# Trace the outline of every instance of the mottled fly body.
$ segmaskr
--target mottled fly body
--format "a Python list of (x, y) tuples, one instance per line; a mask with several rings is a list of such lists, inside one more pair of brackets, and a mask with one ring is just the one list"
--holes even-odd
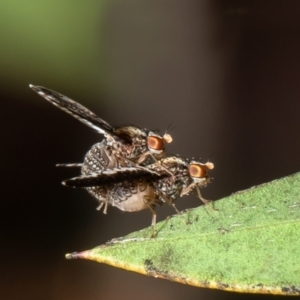
[(167, 170), (173, 175), (171, 176), (164, 176), (158, 180), (154, 181), (154, 185), (158, 193), (162, 198), (166, 198), (166, 201), (170, 201), (173, 203), (177, 198), (182, 196), (187, 195), (196, 189), (198, 195), (202, 202), (207, 203), (207, 201), (201, 196), (200, 188), (206, 186), (210, 182), (210, 178), (207, 172), (215, 167), (212, 162), (208, 162), (204, 164), (199, 161), (192, 159), (193, 160), (183, 158), (178, 156), (171, 156), (162, 159), (156, 163), (147, 166), (147, 169), (162, 174)]
[(138, 211), (148, 208), (152, 213), (152, 225), (154, 228), (156, 221), (156, 207), (165, 203), (172, 205), (178, 214), (179, 212), (174, 203), (177, 198), (188, 194), (195, 190), (197, 191), (199, 198), (205, 203), (209, 202), (201, 196), (200, 188), (206, 185), (211, 181), (207, 171), (214, 168), (213, 164), (209, 162), (204, 164), (194, 160), (186, 160), (177, 156), (170, 156), (162, 159), (153, 164), (143, 167), (139, 166), (133, 167), (126, 167), (118, 169), (105, 170), (100, 173), (95, 173), (83, 175), (70, 179), (64, 181), (63, 184), (70, 187), (81, 187), (93, 189), (93, 193), (97, 193), (101, 208), (105, 204), (104, 212), (109, 204), (125, 211)]

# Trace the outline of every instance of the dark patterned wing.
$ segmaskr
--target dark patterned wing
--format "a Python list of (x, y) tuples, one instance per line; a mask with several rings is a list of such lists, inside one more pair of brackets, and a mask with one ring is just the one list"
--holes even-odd
[(56, 164), (56, 167), (80, 167), (80, 168), (84, 165), (81, 163), (66, 163), (64, 164)]
[(142, 179), (148, 182), (155, 182), (169, 175), (167, 174), (161, 174), (157, 172), (149, 170), (149, 169), (141, 167), (127, 167), (129, 168), (114, 169), (110, 169), (104, 170), (100, 173), (95, 173), (84, 175), (66, 180), (61, 183), (64, 185), (70, 187), (79, 187), (83, 188), (101, 186), (106, 185), (104, 186), (110, 187), (117, 184), (124, 182), (124, 181), (131, 182)]
[(101, 134), (107, 135), (108, 134), (118, 139), (119, 138), (114, 132), (114, 128), (91, 111), (82, 105), (71, 99), (59, 93), (49, 89), (39, 86), (29, 85), (32, 90), (33, 90), (48, 101), (62, 110), (71, 115), (86, 125), (92, 128)]

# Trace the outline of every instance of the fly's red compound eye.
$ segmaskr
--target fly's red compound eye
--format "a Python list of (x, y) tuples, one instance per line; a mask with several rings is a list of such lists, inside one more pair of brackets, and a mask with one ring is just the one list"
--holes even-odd
[(191, 164), (189, 167), (189, 172), (191, 177), (196, 178), (204, 178), (207, 174), (207, 169), (205, 165), (195, 164)]
[(149, 136), (148, 139), (148, 148), (151, 149), (156, 150), (158, 151), (163, 150), (164, 146), (164, 144), (163, 139), (156, 136)]

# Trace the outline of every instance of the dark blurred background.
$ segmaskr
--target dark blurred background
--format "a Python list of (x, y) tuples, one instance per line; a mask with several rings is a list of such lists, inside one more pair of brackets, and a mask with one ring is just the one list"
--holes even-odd
[[(54, 168), (56, 163), (81, 162), (88, 149), (103, 138), (90, 129), (48, 103), (29, 89), (28, 83), (40, 85), (56, 90), (80, 102), (113, 125), (134, 124), (163, 132), (170, 126), (174, 141), (168, 148), (169, 152), (189, 157), (195, 156), (215, 163), (214, 180), (202, 193), (207, 198), (216, 200), (238, 191), (300, 171), (300, 101), (300, 1), (289, 1), (153, 0), (149, 1), (121, 0), (26, 1), (17, 0), (1, 2), (0, 19), (0, 64), (1, 134), (0, 149), (2, 193), (0, 204), (0, 299), (125, 299), (211, 299), (267, 299), (273, 296), (238, 294), (192, 287), (144, 276), (88, 261), (67, 261), (64, 257), (65, 253), (89, 249), (111, 239), (148, 226), (151, 219), (150, 212), (124, 213), (111, 207), (106, 216), (96, 210), (97, 203), (83, 190), (68, 189), (60, 185), (61, 180), (78, 175), (78, 170)], [(199, 199), (192, 197), (177, 200), (179, 209), (199, 206)], [(174, 212), (168, 206), (157, 209), (159, 221)]]

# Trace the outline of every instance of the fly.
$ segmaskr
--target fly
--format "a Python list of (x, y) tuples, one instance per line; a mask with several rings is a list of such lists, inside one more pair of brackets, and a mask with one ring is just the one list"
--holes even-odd
[[(165, 143), (169, 143), (172, 142), (172, 137), (166, 133), (162, 136), (156, 132), (130, 125), (131, 126), (114, 127), (109, 124), (87, 108), (75, 101), (59, 93), (40, 86), (30, 85), (30, 88), (51, 103), (62, 110), (71, 115), (100, 134), (104, 135), (104, 142), (97, 144), (99, 148), (103, 147), (109, 149), (105, 152), (110, 152), (116, 164), (113, 167), (133, 165), (140, 165), (147, 162), (148, 157), (152, 157), (153, 162), (165, 156)], [(82, 166), (82, 164), (61, 164), (58, 166), (66, 166), (71, 167), (78, 166)], [(108, 168), (98, 159), (98, 167), (102, 169)]]
[(152, 214), (152, 220), (151, 224), (155, 233), (156, 215), (155, 208), (165, 203), (170, 205), (175, 209), (177, 213), (180, 213), (174, 203), (177, 198), (188, 194), (196, 190), (199, 198), (205, 203), (209, 202), (201, 196), (200, 188), (207, 185), (210, 181), (208, 170), (213, 169), (214, 165), (209, 162), (204, 164), (195, 160), (186, 160), (177, 156), (171, 156), (163, 158), (155, 163), (144, 167), (140, 166), (134, 167), (126, 167), (118, 169), (104, 170), (98, 173), (86, 174), (70, 179), (63, 181), (63, 185), (71, 187), (81, 187), (91, 189), (100, 203), (99, 208), (104, 207), (104, 214), (108, 205), (115, 206), (124, 211), (138, 211), (149, 208)]
[[(93, 129), (105, 136), (102, 141), (92, 146), (85, 156), (83, 163), (65, 164), (59, 164), (56, 166), (75, 167), (81, 167), (82, 177), (94, 178), (94, 174), (98, 174), (103, 171), (118, 168), (124, 168), (143, 165), (155, 162), (165, 156), (165, 143), (172, 143), (172, 137), (167, 133), (162, 136), (156, 132), (134, 126), (113, 127), (94, 113), (82, 105), (59, 93), (43, 87), (30, 85), (30, 88), (51, 103)], [(85, 181), (87, 191), (103, 205), (98, 206), (99, 211), (104, 205), (103, 213), (107, 213), (108, 203), (116, 206), (122, 210), (129, 211), (134, 211), (143, 209), (147, 207), (151, 209), (152, 204), (141, 203), (140, 200), (145, 196), (150, 197), (154, 202), (158, 201), (155, 193), (154, 187), (146, 180), (139, 180), (132, 183), (125, 183), (108, 194), (107, 189), (97, 185), (91, 186)]]

